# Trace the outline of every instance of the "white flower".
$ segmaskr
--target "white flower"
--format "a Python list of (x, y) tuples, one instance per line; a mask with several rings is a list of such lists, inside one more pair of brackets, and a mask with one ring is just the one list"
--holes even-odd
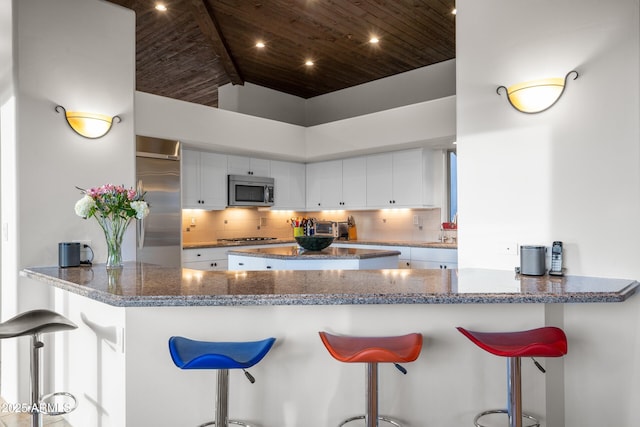
[(137, 219), (141, 219), (145, 218), (148, 214), (149, 213), (149, 209), (148, 204), (144, 201), (133, 201), (130, 203), (132, 210), (133, 208), (136, 212), (136, 217)]
[(95, 200), (91, 196), (86, 195), (75, 203), (75, 214), (83, 218), (87, 218), (96, 205)]

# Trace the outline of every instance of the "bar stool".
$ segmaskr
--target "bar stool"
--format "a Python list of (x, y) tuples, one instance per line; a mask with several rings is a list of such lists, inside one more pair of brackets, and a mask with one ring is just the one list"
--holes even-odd
[[(523, 418), (532, 421), (527, 427), (539, 427), (540, 423), (535, 417), (522, 413), (521, 378), (521, 357), (561, 357), (567, 354), (567, 339), (563, 331), (556, 327), (544, 327), (530, 330), (514, 332), (477, 332), (458, 327), (457, 329), (479, 347), (492, 354), (503, 357), (507, 357), (507, 409), (491, 410), (482, 412), (474, 418), (475, 427), (486, 427), (479, 423), (479, 419), (485, 415), (501, 413), (507, 414), (509, 421), (509, 427), (523, 427)], [(544, 373), (545, 371), (539, 363), (533, 359), (536, 366)]]
[[(66, 392), (56, 392), (40, 396), (41, 373), (40, 368), (40, 350), (45, 346), (41, 339), (41, 334), (46, 333), (77, 329), (77, 325), (58, 313), (43, 309), (38, 309), (21, 313), (0, 324), (0, 339), (10, 338), (31, 335), (30, 371), (31, 393), (30, 401), (31, 419), (31, 427), (42, 427), (42, 414), (54, 416), (67, 414), (76, 409), (78, 400), (71, 394)], [(61, 410), (54, 410), (57, 406), (46, 401), (59, 396), (64, 396), (74, 403), (68, 403), (61, 406)]]
[(254, 377), (245, 370), (260, 362), (275, 342), (275, 338), (270, 338), (259, 341), (249, 342), (215, 342), (197, 341), (175, 335), (169, 339), (169, 348), (172, 359), (176, 366), (182, 369), (217, 369), (216, 420), (199, 425), (199, 427), (214, 425), (218, 427), (227, 427), (231, 424), (252, 427), (248, 423), (228, 419), (228, 400), (229, 380), (228, 375), (229, 369), (242, 369), (250, 382), (255, 383)]
[(323, 332), (319, 332), (320, 338), (331, 355), (338, 361), (349, 363), (366, 363), (366, 411), (365, 415), (350, 417), (339, 424), (340, 427), (352, 421), (361, 419), (365, 420), (366, 427), (377, 427), (380, 421), (386, 422), (397, 427), (402, 427), (398, 420), (384, 416), (378, 415), (378, 363), (393, 363), (404, 375), (408, 371), (398, 363), (415, 361), (421, 352), (423, 338), (421, 334), (414, 333), (401, 336), (381, 337), (368, 337), (338, 336)]

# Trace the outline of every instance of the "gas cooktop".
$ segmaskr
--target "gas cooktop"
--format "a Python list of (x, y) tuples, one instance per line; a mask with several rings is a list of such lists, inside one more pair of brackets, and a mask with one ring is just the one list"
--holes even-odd
[(278, 238), (274, 237), (241, 237), (239, 238), (230, 238), (218, 239), (218, 241), (227, 242), (236, 242), (255, 241), (259, 241), (274, 240)]

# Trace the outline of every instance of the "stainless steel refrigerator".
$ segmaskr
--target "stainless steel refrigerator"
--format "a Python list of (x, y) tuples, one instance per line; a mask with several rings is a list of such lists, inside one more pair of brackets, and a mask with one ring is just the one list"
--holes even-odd
[(181, 239), (180, 148), (180, 142), (173, 140), (169, 140), (140, 136), (136, 136), (136, 160), (137, 190), (146, 192), (145, 199), (149, 203), (150, 213), (144, 220), (137, 221), (137, 261), (167, 266), (180, 267), (182, 250)]

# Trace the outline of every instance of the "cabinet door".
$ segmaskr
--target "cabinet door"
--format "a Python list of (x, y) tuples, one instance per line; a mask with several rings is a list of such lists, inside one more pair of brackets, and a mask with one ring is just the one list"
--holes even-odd
[(229, 254), (228, 259), (228, 269), (231, 271), (259, 271), (266, 270), (267, 262), (266, 258), (246, 256), (234, 255)]
[(241, 156), (234, 156), (230, 155), (227, 162), (228, 174), (262, 176), (266, 177), (270, 176), (270, 160), (259, 159)]
[(271, 161), (271, 175), (275, 181), (275, 199), (273, 208), (278, 209), (282, 209), (301, 210), (305, 208), (305, 165), (300, 163), (277, 161)]
[(366, 167), (366, 157), (358, 157), (356, 158), (346, 159), (342, 161), (342, 195), (341, 208), (346, 209), (361, 208), (366, 206), (366, 190), (367, 186)]
[(403, 207), (420, 206), (424, 204), (424, 186), (422, 149), (418, 149), (392, 153), (392, 177), (394, 206)]
[(342, 194), (342, 160), (322, 162), (321, 161), (323, 174), (321, 175), (322, 209), (341, 209), (342, 207), (341, 203), (343, 199)]
[(321, 196), (321, 184), (320, 180), (321, 168), (319, 163), (311, 163), (306, 165), (306, 208), (310, 210), (321, 209), (321, 205), (322, 201)]
[(307, 209), (312, 210), (335, 209), (340, 209), (340, 203), (342, 199), (342, 161), (328, 161), (308, 164), (306, 167), (307, 179)]
[(227, 156), (213, 153), (200, 152), (200, 167), (201, 175), (200, 180), (201, 184), (201, 198), (204, 203), (199, 207), (203, 209), (224, 209), (227, 204)]
[(289, 194), (290, 206), (295, 210), (303, 210), (305, 206), (306, 194), (306, 166), (302, 163), (290, 163), (290, 183)]
[(202, 208), (202, 203), (200, 203), (200, 168), (199, 164), (200, 156), (200, 152), (189, 150), (183, 150), (182, 153), (181, 163), (182, 189), (182, 207), (184, 208), (191, 209)]
[(381, 208), (393, 207), (393, 197), (392, 168), (393, 162), (391, 154), (379, 154), (379, 155), (366, 156), (366, 203), (368, 207)]

